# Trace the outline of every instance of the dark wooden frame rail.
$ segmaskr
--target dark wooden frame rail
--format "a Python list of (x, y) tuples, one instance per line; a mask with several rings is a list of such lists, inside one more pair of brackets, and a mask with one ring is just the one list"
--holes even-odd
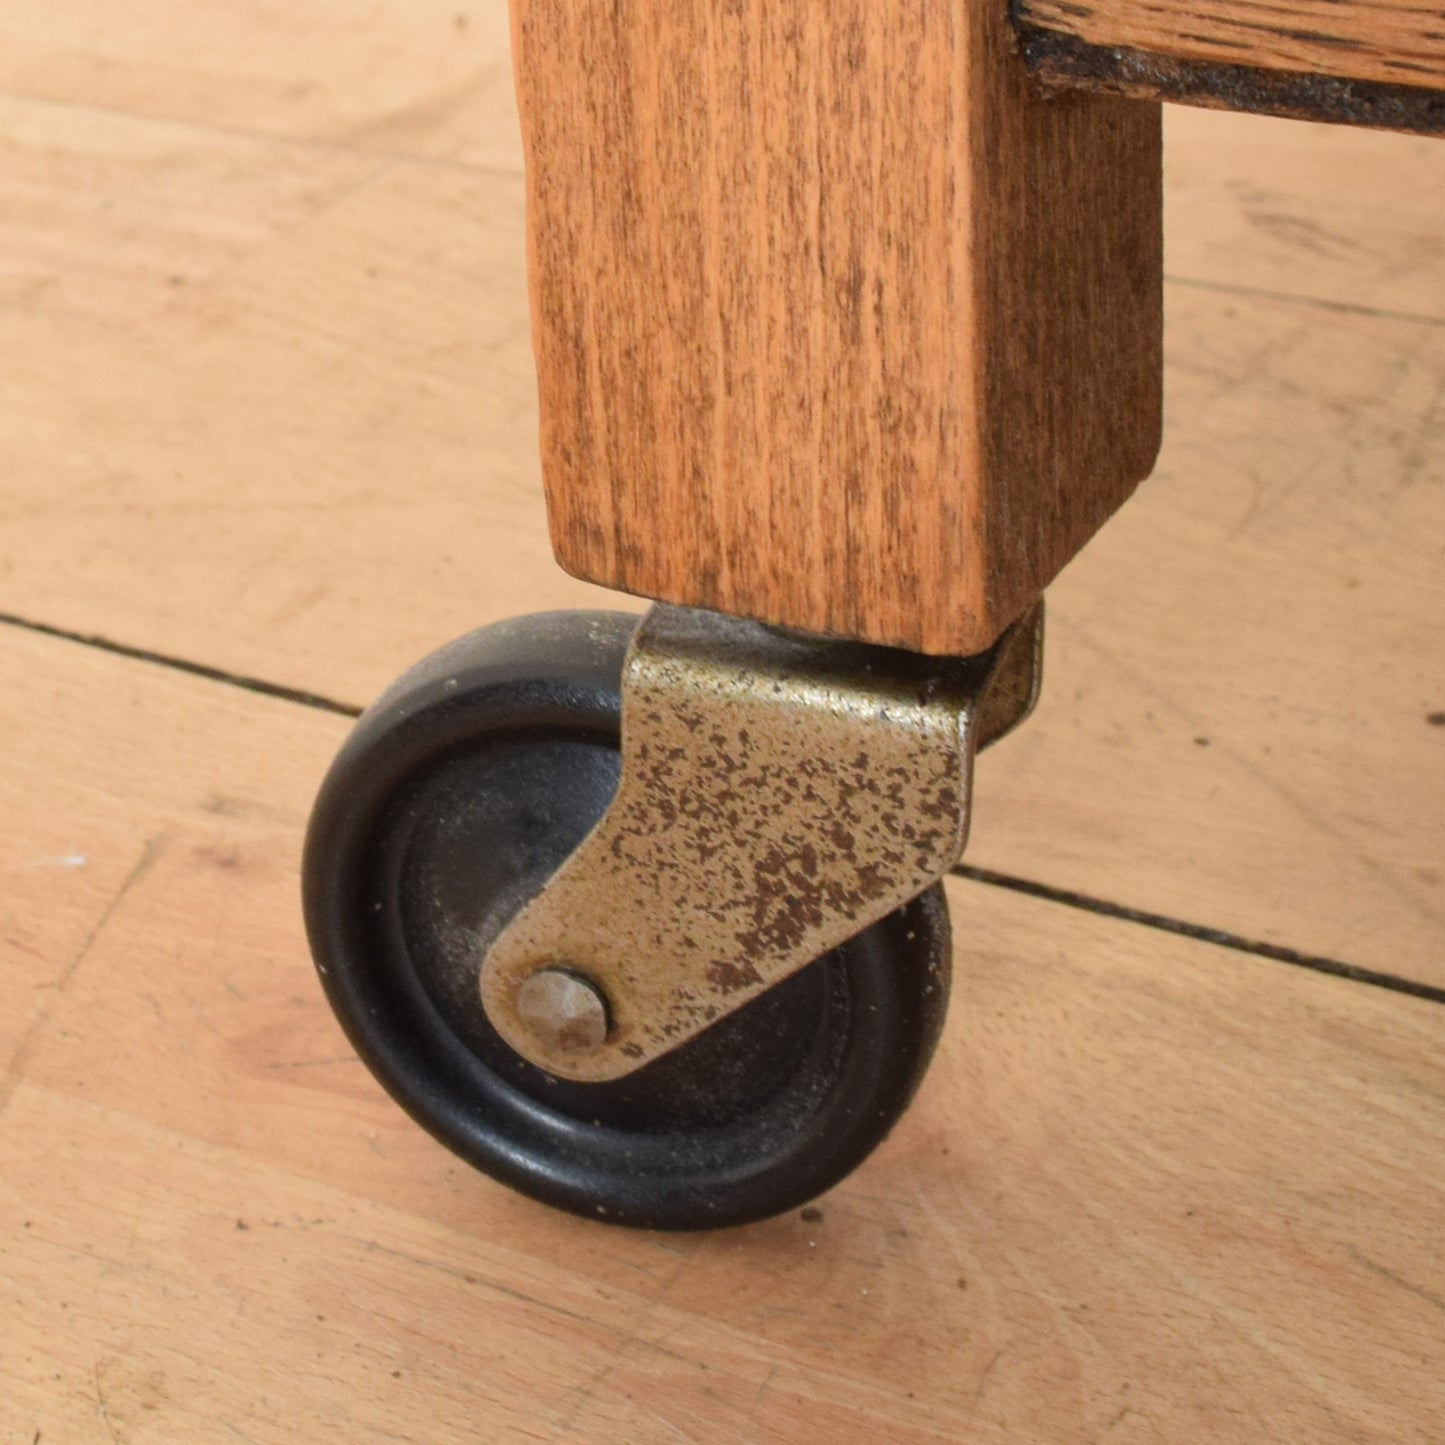
[(1049, 91), (1083, 89), (1212, 107), (1437, 135), (1445, 133), (1445, 7), (1414, 0), (1290, 0), (1286, 4), (1252, 0), (1017, 0), (1013, 16), (1031, 76)]

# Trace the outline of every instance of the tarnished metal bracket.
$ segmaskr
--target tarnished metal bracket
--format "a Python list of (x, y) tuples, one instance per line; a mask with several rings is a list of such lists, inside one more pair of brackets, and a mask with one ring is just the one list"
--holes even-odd
[(973, 755), (1028, 716), (1038, 693), (1042, 639), (1041, 604), (984, 655), (951, 660), (788, 634), (722, 615), (659, 605), (640, 624), (627, 657), (622, 684), (622, 776), (609, 810), (544, 889), (497, 938), (482, 965), (480, 987), (486, 1013), (508, 1044), (552, 1074), (581, 1082), (620, 1078), (666, 1052), (908, 901), (946, 874), (962, 853), (968, 826)]

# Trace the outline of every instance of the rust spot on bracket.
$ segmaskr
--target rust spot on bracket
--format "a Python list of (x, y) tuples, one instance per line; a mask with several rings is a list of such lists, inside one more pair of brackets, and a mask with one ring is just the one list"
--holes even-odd
[[(622, 781), (609, 811), (544, 889), (496, 940), (481, 970), (481, 992), (488, 1015), (512, 1047), (557, 1076), (592, 1081), (621, 1077), (669, 1050), (922, 892), (953, 867), (966, 839), (973, 753), (1027, 715), (1037, 694), (1042, 618), (1038, 608), (977, 658), (941, 659), (859, 644), (800, 637), (713, 613), (657, 605), (636, 632), (623, 676)], [(602, 991), (612, 1024), (604, 1044), (587, 1054), (553, 1051), (525, 1027), (515, 1003), (524, 980), (545, 967), (574, 970)]]

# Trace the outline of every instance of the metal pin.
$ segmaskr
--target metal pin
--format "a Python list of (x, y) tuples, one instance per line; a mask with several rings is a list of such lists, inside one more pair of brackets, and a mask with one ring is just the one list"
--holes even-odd
[(606, 1040), (609, 1024), (607, 1002), (601, 990), (584, 975), (563, 967), (547, 966), (533, 973), (520, 985), (516, 997), (517, 1013), (528, 1030), (550, 1050), (571, 1054), (589, 1053), (600, 1047)]

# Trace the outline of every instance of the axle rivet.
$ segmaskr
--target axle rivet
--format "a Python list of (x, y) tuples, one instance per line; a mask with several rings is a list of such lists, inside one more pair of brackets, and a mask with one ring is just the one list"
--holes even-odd
[(572, 1054), (592, 1053), (606, 1041), (609, 1025), (607, 1002), (601, 990), (582, 973), (562, 967), (546, 966), (531, 974), (519, 987), (516, 997), (517, 1014), (532, 1035), (550, 1051)]

